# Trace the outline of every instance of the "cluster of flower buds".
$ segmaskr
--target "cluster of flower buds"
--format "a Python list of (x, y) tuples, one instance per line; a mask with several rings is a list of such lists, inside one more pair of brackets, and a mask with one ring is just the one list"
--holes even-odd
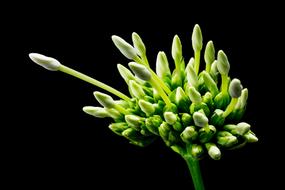
[[(195, 25), (192, 36), (192, 44), (194, 55), (187, 64), (183, 58), (180, 38), (176, 35), (173, 40), (172, 49), (172, 61), (176, 66), (172, 72), (169, 67), (169, 60), (164, 52), (158, 52), (156, 63), (156, 73), (151, 69), (147, 58), (145, 45), (137, 33), (132, 34), (133, 46), (118, 36), (112, 36), (113, 42), (123, 55), (130, 60), (128, 66), (131, 70), (120, 64), (116, 65), (120, 74), (128, 86), (131, 98), (108, 86), (94, 79), (80, 77), (80, 73), (71, 74), (93, 84), (118, 96), (121, 100), (114, 100), (111, 96), (97, 91), (93, 93), (95, 97), (102, 107), (87, 106), (83, 108), (84, 112), (99, 118), (111, 117), (114, 122), (108, 126), (113, 132), (128, 139), (131, 144), (143, 147), (148, 145), (159, 137), (173, 150), (182, 155), (190, 155), (198, 159), (207, 154), (213, 159), (217, 160), (221, 159), (221, 150), (239, 148), (248, 143), (252, 143), (258, 140), (250, 128), (249, 124), (241, 121), (247, 106), (248, 90), (242, 86), (240, 80), (229, 78), (230, 65), (226, 54), (221, 50), (216, 54), (213, 42), (209, 40), (204, 51), (205, 70), (201, 71), (200, 66), (203, 42), (200, 26)], [(50, 70), (60, 70), (69, 74), (74, 71), (62, 65), (52, 58), (45, 58), (38, 54), (30, 54), (32, 60)]]

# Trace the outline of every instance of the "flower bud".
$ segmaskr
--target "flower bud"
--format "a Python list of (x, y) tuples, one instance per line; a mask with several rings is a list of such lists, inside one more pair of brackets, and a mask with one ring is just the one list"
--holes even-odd
[(191, 153), (194, 158), (199, 158), (203, 155), (204, 151), (203, 147), (202, 146), (197, 144), (193, 144), (191, 148)]
[(200, 129), (199, 132), (199, 139), (201, 143), (206, 143), (210, 141), (214, 136), (216, 132), (216, 128), (212, 125), (207, 125), (209, 126), (206, 126)]
[(184, 126), (189, 126), (192, 122), (193, 120), (191, 115), (187, 113), (183, 113), (181, 117), (181, 121)]
[(204, 82), (206, 86), (214, 97), (219, 93), (219, 89), (218, 89), (217, 85), (210, 75), (210, 74), (204, 71), (203, 70), (202, 74), (204, 81)]
[(220, 160), (221, 156), (221, 152), (219, 148), (213, 143), (206, 143), (205, 145), (208, 151), (209, 156), (213, 159), (216, 160)]
[(130, 70), (127, 69), (127, 68), (120, 64), (117, 64), (117, 67), (120, 74), (127, 84), (129, 84), (129, 81), (132, 80), (136, 80), (134, 75), (132, 74)]
[(140, 116), (132, 115), (125, 115), (125, 119), (128, 125), (134, 129), (138, 131), (140, 131), (140, 127), (144, 121), (144, 118), (138, 117)]
[(141, 99), (138, 103), (142, 111), (148, 116), (152, 115), (155, 111), (155, 106), (152, 104), (146, 101)]
[(258, 141), (258, 139), (255, 134), (251, 131), (247, 132), (244, 136), (244, 137), (247, 141), (249, 143), (254, 143)]
[(149, 81), (151, 78), (151, 74), (149, 70), (143, 65), (139, 64), (135, 62), (131, 62), (130, 61), (129, 66), (133, 72), (134, 72), (136, 76), (142, 80), (147, 81)]
[(208, 124), (208, 118), (203, 114), (199, 112), (195, 112), (193, 115), (193, 119), (196, 126), (201, 127), (203, 127)]
[(133, 60), (137, 57), (137, 53), (134, 47), (132, 46), (123, 39), (118, 36), (114, 35), (112, 36), (112, 40), (115, 45), (123, 55), (127, 58), (131, 60)]
[(226, 131), (219, 131), (217, 134), (217, 143), (222, 146), (227, 148), (231, 147), (236, 144), (238, 143), (238, 139), (230, 133)]
[(110, 117), (110, 116), (107, 111), (103, 108), (101, 107), (85, 106), (84, 108), (83, 106), (83, 111), (88, 114), (96, 117), (101, 118)]
[(182, 133), (181, 132), (180, 136), (183, 142), (188, 143), (186, 144), (190, 143), (197, 138), (198, 134), (196, 130), (195, 132), (195, 128), (192, 126), (188, 127), (186, 127)]
[[(204, 59), (206, 63), (207, 66), (205, 67), (208, 68), (210, 69), (211, 64), (215, 61), (215, 49), (212, 41), (209, 41), (206, 46), (204, 55)], [(208, 72), (211, 70), (205, 70)]]
[(112, 97), (106, 94), (96, 91), (95, 93), (94, 91), (94, 95), (97, 101), (103, 106), (107, 108), (113, 108), (115, 105), (114, 101)]
[(176, 89), (175, 100), (175, 104), (177, 105), (178, 109), (179, 109), (183, 112), (185, 112), (189, 111), (190, 101), (190, 100), (181, 87), (179, 87)]
[(193, 66), (192, 66), (194, 63), (194, 58), (191, 58), (186, 68), (186, 72), (188, 84), (196, 88), (198, 88), (198, 77), (195, 71)]
[(179, 37), (177, 36), (179, 35), (175, 35), (173, 39), (172, 48), (172, 56), (176, 63), (177, 61), (180, 62), (182, 58), (182, 45)]
[(224, 111), (219, 109), (216, 109), (214, 112), (214, 113), (211, 118), (210, 121), (211, 124), (218, 127), (218, 126), (222, 126), (224, 124), (225, 118), (223, 116)]
[(132, 34), (132, 38), (133, 44), (135, 48), (136, 49), (139, 56), (145, 55), (146, 53), (146, 49), (144, 44), (142, 40), (138, 34), (134, 32)]
[(202, 99), (201, 95), (195, 88), (191, 86), (190, 88), (189, 86), (188, 95), (190, 99), (193, 103), (201, 103)]
[(159, 135), (159, 133), (158, 129), (163, 122), (162, 118), (158, 115), (154, 115), (154, 116), (147, 118), (145, 121), (146, 128), (152, 133), (156, 135)]
[(212, 64), (211, 66), (210, 73), (213, 79), (217, 82), (219, 72), (217, 68), (217, 60), (215, 60)]
[(224, 129), (230, 132), (230, 133), (234, 135), (238, 135), (242, 136), (246, 134), (250, 129), (250, 125), (248, 123), (242, 122), (236, 125), (229, 124), (224, 126)]
[(215, 98), (214, 99), (214, 103), (216, 108), (219, 109), (225, 109), (228, 105), (230, 102), (230, 97), (228, 93), (219, 92), (221, 93), (217, 94)]
[(227, 57), (225, 53), (221, 50), (218, 53), (217, 66), (219, 73), (223, 75), (228, 75), (230, 69), (230, 65)]
[(60, 62), (53, 58), (45, 56), (41, 54), (35, 53), (30, 53), (29, 56), (32, 61), (48, 70), (53, 71), (58, 71), (61, 65)]
[(175, 123), (177, 120), (177, 116), (172, 112), (164, 112), (164, 118), (166, 122), (170, 125), (176, 124)]
[(129, 88), (131, 92), (135, 97), (139, 99), (144, 98), (145, 94), (143, 89), (142, 86), (141, 86), (133, 80), (130, 80), (129, 83)]
[(109, 125), (109, 129), (111, 130), (116, 134), (120, 136), (122, 136), (122, 132), (129, 128), (127, 124), (125, 122), (122, 122), (118, 123), (113, 123)]
[(233, 79), (230, 84), (229, 87), (229, 93), (232, 98), (237, 98), (241, 96), (242, 88), (242, 87), (241, 83), (239, 79)]
[(201, 30), (198, 24), (197, 23), (194, 27), (192, 35), (192, 46), (195, 52), (201, 51), (203, 44), (203, 39)]
[(171, 72), (170, 72), (168, 60), (166, 54), (162, 51), (160, 51), (157, 56), (156, 63), (156, 72), (159, 77), (163, 79), (163, 78), (168, 77), (172, 76), (171, 75)]

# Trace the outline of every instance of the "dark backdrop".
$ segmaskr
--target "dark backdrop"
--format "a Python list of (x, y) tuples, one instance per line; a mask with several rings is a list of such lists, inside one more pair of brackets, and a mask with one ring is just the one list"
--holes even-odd
[[(91, 92), (100, 89), (61, 73), (47, 71), (32, 63), (27, 56), (29, 52), (38, 52), (55, 58), (64, 64), (91, 76), (116, 88), (127, 94), (127, 88), (116, 69), (116, 63), (127, 64), (128, 60), (122, 56), (112, 43), (110, 36), (116, 34), (130, 42), (132, 32), (136, 31), (144, 39), (150, 63), (154, 69), (156, 55), (159, 50), (163, 50), (170, 56), (172, 39), (175, 34), (179, 35), (183, 44), (183, 51), (187, 61), (193, 54), (191, 47), (191, 35), (193, 27), (197, 22), (201, 27), (205, 43), (213, 39), (216, 49), (222, 49), (227, 53), (231, 66), (230, 76), (240, 78), (243, 85), (249, 89), (249, 102), (245, 121), (250, 123), (260, 140), (257, 144), (248, 145), (240, 150), (224, 152), (221, 161), (214, 161), (208, 158), (201, 161), (201, 167), (206, 189), (258, 189), (266, 185), (275, 186), (279, 176), (276, 172), (282, 166), (279, 154), (283, 150), (278, 147), (283, 139), (278, 138), (283, 126), (277, 110), (283, 100), (278, 88), (282, 77), (278, 73), (282, 61), (278, 57), (276, 41), (283, 39), (279, 36), (279, 25), (276, 17), (265, 14), (263, 9), (253, 13), (250, 8), (224, 12), (203, 10), (205, 14), (197, 14), (190, 11), (177, 14), (170, 11), (160, 12), (149, 18), (134, 11), (119, 11), (114, 13), (104, 6), (103, 13), (96, 13), (100, 7), (71, 9), (67, 8), (55, 8), (49, 9), (28, 9), (29, 15), (19, 15), (14, 22), (9, 22), (13, 29), (9, 48), (21, 48), (20, 52), (11, 56), (8, 66), (12, 66), (13, 76), (5, 85), (10, 93), (4, 103), (9, 105), (4, 116), (10, 122), (2, 126), (9, 131), (3, 133), (5, 141), (3, 145), (4, 167), (4, 173), (10, 186), (33, 187), (37, 188), (50, 187), (85, 189), (108, 189), (115, 185), (119, 188), (132, 189), (137, 188), (162, 189), (174, 186), (178, 189), (192, 189), (191, 178), (186, 165), (182, 159), (159, 141), (146, 148), (139, 148), (131, 145), (124, 139), (115, 135), (107, 127), (111, 120), (94, 118), (83, 113), (82, 107), (86, 105), (98, 105)], [(12, 60), (17, 60), (16, 67)]]

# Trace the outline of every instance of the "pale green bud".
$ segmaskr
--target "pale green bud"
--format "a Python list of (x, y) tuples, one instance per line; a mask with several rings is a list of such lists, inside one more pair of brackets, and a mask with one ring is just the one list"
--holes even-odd
[(166, 54), (164, 52), (160, 51), (157, 56), (156, 65), (156, 71), (157, 75), (161, 78), (163, 78), (167, 76), (171, 77), (171, 72), (170, 72), (168, 60)]
[(228, 75), (230, 69), (230, 65), (227, 57), (225, 53), (221, 50), (218, 53), (217, 63), (217, 67), (220, 74), (224, 75)]
[(246, 88), (242, 90), (241, 96), (240, 96), (237, 104), (236, 107), (240, 109), (244, 109), (246, 107), (248, 96), (248, 89)]
[(217, 143), (222, 146), (227, 148), (231, 147), (236, 144), (238, 143), (238, 139), (230, 133), (226, 131), (219, 131), (217, 134)]
[(139, 99), (144, 97), (145, 95), (144, 91), (141, 85), (140, 85), (133, 80), (130, 80), (129, 83), (129, 87), (133, 95), (137, 98), (139, 98)]
[(219, 89), (218, 89), (217, 85), (210, 75), (210, 74), (204, 71), (203, 70), (202, 74), (205, 84), (211, 93), (214, 97), (219, 93)]
[(210, 123), (215, 126), (222, 126), (224, 124), (225, 118), (223, 116), (224, 111), (219, 109), (217, 109), (213, 112), (215, 113), (211, 116)]
[(122, 132), (129, 128), (127, 124), (125, 122), (121, 122), (119, 123), (113, 123), (109, 125), (109, 129), (111, 130), (116, 134), (122, 136)]
[(206, 115), (199, 112), (195, 112), (193, 115), (193, 119), (196, 126), (201, 127), (203, 127), (208, 124), (208, 118), (205, 116)]
[(175, 102), (178, 108), (184, 112), (185, 112), (189, 111), (190, 101), (190, 100), (181, 87), (178, 87), (176, 90), (175, 98)]
[(101, 118), (110, 117), (110, 116), (107, 111), (103, 108), (101, 107), (85, 106), (84, 108), (83, 106), (83, 111), (88, 114), (96, 117)]
[(115, 105), (114, 101), (112, 97), (106, 94), (105, 94), (97, 91), (93, 93), (97, 101), (103, 106), (107, 108), (113, 108)]
[(132, 34), (132, 38), (133, 44), (135, 48), (137, 51), (138, 55), (140, 55), (141, 56), (146, 54), (146, 49), (144, 44), (141, 38), (137, 33), (133, 32)]
[(182, 124), (185, 126), (188, 126), (192, 123), (193, 119), (191, 115), (187, 113), (183, 113), (181, 117)]
[(181, 61), (182, 57), (182, 46), (180, 38), (179, 39), (178, 35), (175, 35), (173, 39), (172, 48), (172, 56), (175, 61)]
[(198, 77), (195, 71), (193, 66), (190, 66), (194, 64), (194, 58), (191, 58), (186, 68), (186, 73), (188, 84), (196, 88), (198, 88)]
[(190, 88), (189, 86), (188, 95), (190, 99), (193, 103), (201, 103), (202, 99), (201, 95), (195, 88), (191, 86)]
[(132, 128), (127, 128), (129, 129), (124, 130), (122, 133), (123, 136), (128, 139), (132, 141), (134, 141), (138, 139), (139, 136), (140, 138), (140, 133), (136, 130)]
[(221, 152), (219, 148), (213, 143), (206, 143), (205, 145), (208, 151), (209, 156), (213, 159), (216, 160), (220, 160), (221, 156)]
[(123, 119), (123, 115), (118, 111), (116, 109), (110, 108), (105, 108), (106, 111), (110, 116), (111, 117), (116, 120), (117, 119)]
[(120, 74), (127, 84), (129, 84), (129, 81), (132, 80), (136, 80), (135, 77), (131, 72), (131, 71), (122, 65), (121, 64), (117, 64), (117, 67)]
[(244, 138), (248, 141), (246, 142), (253, 143), (254, 143), (258, 141), (258, 139), (255, 134), (251, 131), (247, 132), (244, 136)]
[(199, 130), (199, 139), (201, 143), (206, 143), (210, 141), (214, 136), (216, 132), (216, 128), (212, 125), (208, 125), (204, 127)]
[(146, 101), (141, 99), (138, 103), (141, 109), (145, 114), (149, 116), (150, 115), (152, 115), (155, 111), (155, 106), (152, 104)]
[(178, 71), (180, 70), (175, 69), (172, 74), (171, 81), (171, 85), (173, 89), (178, 88), (176, 87), (182, 86), (183, 80), (182, 82), (181, 72)]
[(131, 62), (128, 64), (131, 69), (135, 74), (136, 76), (142, 80), (147, 81), (149, 81), (151, 78), (151, 74), (149, 70), (143, 65), (139, 64), (135, 62)]
[[(210, 65), (207, 67), (210, 68), (209, 66), (215, 61), (215, 50), (214, 45), (212, 41), (209, 41), (206, 46), (204, 55), (204, 59), (206, 63), (206, 65)], [(209, 72), (208, 70), (207, 72)]]
[(112, 40), (115, 45), (123, 55), (127, 58), (131, 60), (133, 60), (137, 57), (137, 53), (135, 48), (128, 43), (123, 39), (118, 36), (114, 35), (112, 36)]
[(36, 53), (30, 53), (29, 56), (32, 61), (37, 64), (43, 67), (48, 70), (53, 71), (58, 71), (61, 65), (60, 62), (55, 59), (51, 57), (44, 56), (44, 55)]
[(154, 115), (154, 116), (147, 118), (145, 121), (146, 128), (152, 133), (156, 135), (159, 135), (159, 133), (158, 129), (163, 122), (162, 118), (158, 115)]
[(195, 52), (201, 51), (203, 44), (203, 39), (201, 30), (198, 24), (197, 23), (194, 27), (192, 35), (192, 46)]
[(217, 68), (217, 60), (215, 60), (212, 64), (211, 66), (210, 73), (214, 80), (217, 81), (217, 77), (219, 73), (218, 69)]
[(197, 144), (193, 144), (191, 148), (191, 153), (193, 157), (198, 158), (199, 158), (203, 155), (204, 151), (203, 147), (202, 146)]
[(128, 125), (138, 131), (139, 131), (141, 126), (144, 121), (144, 118), (142, 118), (138, 116), (134, 115), (125, 115), (125, 119)]
[(228, 131), (234, 135), (238, 135), (242, 136), (244, 135), (249, 131), (251, 126), (248, 123), (242, 122), (236, 125), (229, 124), (224, 126), (224, 129)]
[(230, 82), (229, 89), (229, 93), (232, 98), (237, 98), (241, 96), (242, 88), (243, 88), (239, 79), (234, 79)]
[(167, 123), (171, 125), (175, 124), (177, 120), (177, 118), (176, 114), (175, 114), (172, 112), (164, 112), (164, 118)]
[(182, 133), (181, 132), (180, 136), (183, 142), (188, 143), (190, 143), (197, 138), (198, 134), (198, 133), (193, 126), (188, 126), (190, 127), (186, 127)]

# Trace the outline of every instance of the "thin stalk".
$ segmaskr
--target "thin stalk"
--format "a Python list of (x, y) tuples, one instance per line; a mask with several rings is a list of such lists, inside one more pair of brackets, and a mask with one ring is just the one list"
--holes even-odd
[(221, 89), (222, 93), (227, 93), (228, 89), (228, 76), (227, 75), (223, 75), (222, 73), (221, 77), (222, 75), (222, 80)]
[(119, 97), (128, 102), (132, 101), (131, 100), (129, 97), (117, 90), (101, 82), (86, 75), (75, 70), (70, 68), (63, 65), (62, 64), (59, 68), (59, 72), (60, 71), (75, 77), (92, 84), (109, 92)]
[(201, 173), (200, 169), (199, 160), (198, 160), (194, 158), (190, 155), (187, 155), (183, 157), (185, 160), (187, 164), (189, 170), (192, 177), (193, 185), (194, 183), (195, 190), (205, 190), (205, 189)]
[(156, 81), (152, 78), (150, 82), (154, 89), (156, 89), (158, 93), (166, 104), (166, 105), (170, 107), (171, 106), (171, 102), (170, 100), (163, 90), (160, 85), (156, 83)]
[(223, 116), (224, 118), (228, 116), (234, 109), (238, 101), (238, 98), (232, 98), (230, 103), (227, 107), (224, 113), (223, 112)]
[(195, 52), (194, 59), (195, 57), (194, 62), (195, 60), (194, 64), (194, 68), (197, 75), (199, 74), (200, 60), (200, 51), (196, 51), (198, 52)]

